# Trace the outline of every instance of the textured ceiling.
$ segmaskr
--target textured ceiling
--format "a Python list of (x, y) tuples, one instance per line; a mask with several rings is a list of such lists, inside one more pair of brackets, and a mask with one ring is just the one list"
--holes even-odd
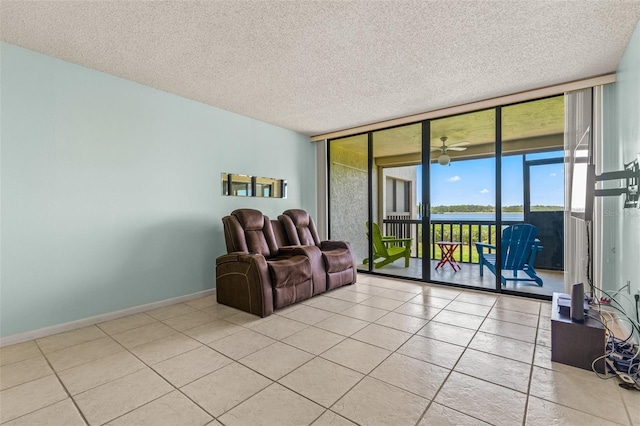
[(454, 1), (448, 0), (412, 1), (2, 1), (0, 5), (0, 34), (4, 41), (253, 118), (312, 135), (613, 72), (640, 17), (640, 1)]

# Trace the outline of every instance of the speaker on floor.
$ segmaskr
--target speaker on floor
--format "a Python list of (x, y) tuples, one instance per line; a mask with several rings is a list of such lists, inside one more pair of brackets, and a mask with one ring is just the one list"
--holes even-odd
[(576, 322), (584, 323), (584, 288), (583, 283), (577, 283), (572, 286), (571, 296), (570, 315), (571, 319)]

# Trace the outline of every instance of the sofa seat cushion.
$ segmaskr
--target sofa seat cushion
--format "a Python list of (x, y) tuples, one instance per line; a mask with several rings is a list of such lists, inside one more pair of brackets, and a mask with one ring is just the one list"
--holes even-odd
[(327, 273), (341, 272), (347, 270), (353, 266), (353, 260), (350, 253), (348, 249), (332, 249), (334, 250), (323, 251), (322, 253), (324, 260), (326, 268)]
[(277, 288), (288, 287), (296, 285), (311, 279), (312, 275), (312, 269), (309, 260), (306, 256), (297, 255), (286, 258), (274, 258), (267, 261), (268, 266), (273, 285)]

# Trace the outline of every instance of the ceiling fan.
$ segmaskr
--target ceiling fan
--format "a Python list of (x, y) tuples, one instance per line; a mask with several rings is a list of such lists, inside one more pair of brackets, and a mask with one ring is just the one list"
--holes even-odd
[(442, 146), (434, 145), (431, 146), (431, 151), (435, 151), (439, 150), (442, 152), (438, 158), (438, 163), (443, 166), (450, 163), (450, 158), (447, 152), (448, 150), (455, 151), (463, 151), (468, 148), (463, 145), (468, 145), (471, 143), (467, 141), (457, 142), (449, 145), (445, 145), (448, 138), (449, 137), (443, 136), (439, 139), (442, 141)]

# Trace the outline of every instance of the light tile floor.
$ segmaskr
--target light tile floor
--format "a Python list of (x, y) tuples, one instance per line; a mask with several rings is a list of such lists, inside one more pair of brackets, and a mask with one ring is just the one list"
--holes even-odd
[(216, 303), (214, 295), (7, 347), (0, 348), (0, 423), (12, 425), (298, 425), (545, 425), (640, 425), (640, 393), (618, 388), (616, 380), (600, 380), (592, 372), (550, 362), (550, 303), (360, 275), (357, 284), (341, 288), (279, 311), (264, 320)]

